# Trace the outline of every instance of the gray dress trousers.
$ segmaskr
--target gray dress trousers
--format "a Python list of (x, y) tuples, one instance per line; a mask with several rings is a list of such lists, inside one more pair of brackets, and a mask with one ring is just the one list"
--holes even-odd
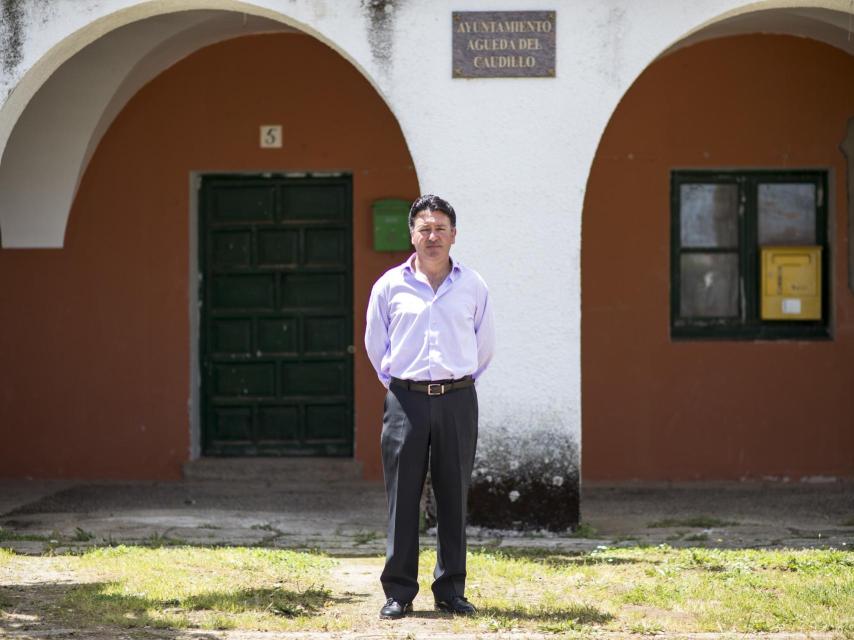
[(467, 498), (476, 448), (478, 415), (477, 395), (474, 386), (450, 391), (443, 395), (433, 396), (392, 384), (386, 396), (381, 441), (385, 485), (388, 501), (388, 535), (385, 567), (381, 575), (381, 582), (386, 596), (403, 603), (412, 602), (419, 589), (417, 580), (418, 568), (420, 501), (429, 460), (437, 511), (437, 559), (432, 590), (436, 600), (448, 601), (454, 595), (464, 596), (466, 571), (466, 522)]

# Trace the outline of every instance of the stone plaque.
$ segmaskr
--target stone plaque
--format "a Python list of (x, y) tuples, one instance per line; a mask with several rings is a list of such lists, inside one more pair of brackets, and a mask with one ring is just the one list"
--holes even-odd
[(483, 12), (452, 12), (453, 39), (452, 78), (511, 77), (555, 77), (555, 11)]

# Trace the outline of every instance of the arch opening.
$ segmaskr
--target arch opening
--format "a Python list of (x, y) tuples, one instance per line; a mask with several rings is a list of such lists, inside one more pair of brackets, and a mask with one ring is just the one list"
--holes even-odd
[[(351, 218), (350, 242), (302, 220), (297, 246), (321, 273), (348, 250), (351, 254), (349, 311), (339, 303), (288, 326), (310, 353), (302, 359), (321, 361), (332, 348), (346, 354), (364, 330), (361, 305), (378, 273), (403, 260), (401, 254), (373, 251), (370, 209), (375, 199), (416, 197), (419, 182), (398, 120), (369, 81), (349, 61), (312, 36), (266, 21), (250, 22), (252, 34), (233, 38), (232, 26), (245, 27), (241, 16), (207, 13), (130, 67), (143, 81), (120, 76), (99, 107), (86, 114), (90, 134), (77, 139), (77, 156), (65, 165), (76, 184), (70, 195), (68, 223), (63, 222), (60, 251), (0, 251), (2, 283), (10, 308), (27, 310), (7, 316), (0, 343), (10, 388), (3, 421), (19, 425), (17, 440), (0, 463), (6, 474), (37, 477), (178, 478), (185, 463), (200, 453), (198, 428), (200, 313), (197, 295), (201, 256), (193, 251), (202, 231), (196, 178), (227, 175), (245, 181), (251, 205), (255, 182), (276, 192), (273, 202), (281, 202), (285, 181), (307, 187), (345, 177), (352, 185), (338, 213)], [(369, 363), (359, 350), (341, 370), (352, 379), (351, 393), (356, 411), (347, 427), (353, 435), (356, 461), (368, 478), (381, 473), (375, 442), (382, 400)], [(273, 346), (290, 358), (287, 339), (266, 316), (288, 316), (281, 300), (276, 309), (252, 316), (255, 343), (247, 358)], [(249, 248), (255, 268), (263, 256), (284, 255), (292, 229), (282, 225), (265, 234), (283, 242)], [(239, 260), (241, 241), (261, 234), (251, 225), (223, 241), (224, 260)], [(283, 148), (260, 148), (259, 124), (283, 123)], [(316, 388), (319, 400), (305, 411), (313, 411), (323, 439), (329, 403)], [(240, 311), (218, 329), (233, 346), (240, 337)], [(157, 18), (127, 27), (144, 41), (138, 29), (163, 29)], [(206, 46), (189, 47), (182, 37), (199, 28)], [(278, 394), (287, 377), (279, 361), (273, 390)], [(40, 364), (59, 356), (65, 364), (44, 370)], [(284, 400), (276, 409), (275, 420), (288, 418)], [(278, 264), (279, 279), (291, 266)], [(60, 449), (48, 445), (61, 440), (69, 445)], [(44, 402), (26, 403), (23, 398), (42, 398)], [(334, 314), (348, 317), (336, 324)]]
[[(605, 128), (588, 178), (582, 225), (582, 378), (584, 478), (588, 480), (691, 480), (788, 479), (854, 475), (854, 469), (842, 453), (854, 446), (848, 426), (854, 420), (843, 383), (854, 348), (849, 336), (853, 301), (846, 285), (847, 221), (846, 160), (839, 148), (854, 110), (851, 80), (854, 75), (854, 50), (847, 34), (849, 14), (826, 8), (789, 8), (752, 11), (724, 18), (679, 40), (646, 68), (624, 94)], [(675, 335), (674, 287), (679, 288), (682, 192), (671, 188), (675, 175), (690, 172), (694, 180), (797, 181), (799, 171), (823, 176), (829, 186), (826, 201), (828, 324), (832, 340), (735, 338), (710, 334), (687, 339)], [(732, 283), (741, 314), (758, 300), (759, 283), (750, 281), (759, 271), (737, 272)], [(745, 187), (747, 210), (738, 229), (754, 235), (760, 210)], [(738, 251), (749, 240), (739, 234)]]

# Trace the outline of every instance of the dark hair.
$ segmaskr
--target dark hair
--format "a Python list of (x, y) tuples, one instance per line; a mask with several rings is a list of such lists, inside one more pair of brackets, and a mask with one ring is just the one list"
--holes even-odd
[(442, 212), (449, 216), (452, 228), (456, 226), (456, 215), (452, 206), (445, 200), (438, 196), (430, 194), (425, 194), (416, 199), (411, 206), (408, 219), (410, 229), (414, 229), (414, 221), (416, 216), (423, 211)]

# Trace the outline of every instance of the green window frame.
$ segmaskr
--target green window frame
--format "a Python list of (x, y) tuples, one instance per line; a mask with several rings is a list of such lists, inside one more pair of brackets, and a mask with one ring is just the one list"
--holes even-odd
[[(738, 340), (829, 339), (829, 252), (827, 228), (827, 172), (816, 170), (730, 170), (722, 171), (676, 170), (671, 173), (671, 337), (675, 339), (734, 339)], [(762, 320), (760, 316), (761, 246), (771, 245), (802, 244), (816, 245), (822, 248), (821, 281), (822, 312), (820, 320)], [(775, 198), (787, 198), (784, 210)]]

